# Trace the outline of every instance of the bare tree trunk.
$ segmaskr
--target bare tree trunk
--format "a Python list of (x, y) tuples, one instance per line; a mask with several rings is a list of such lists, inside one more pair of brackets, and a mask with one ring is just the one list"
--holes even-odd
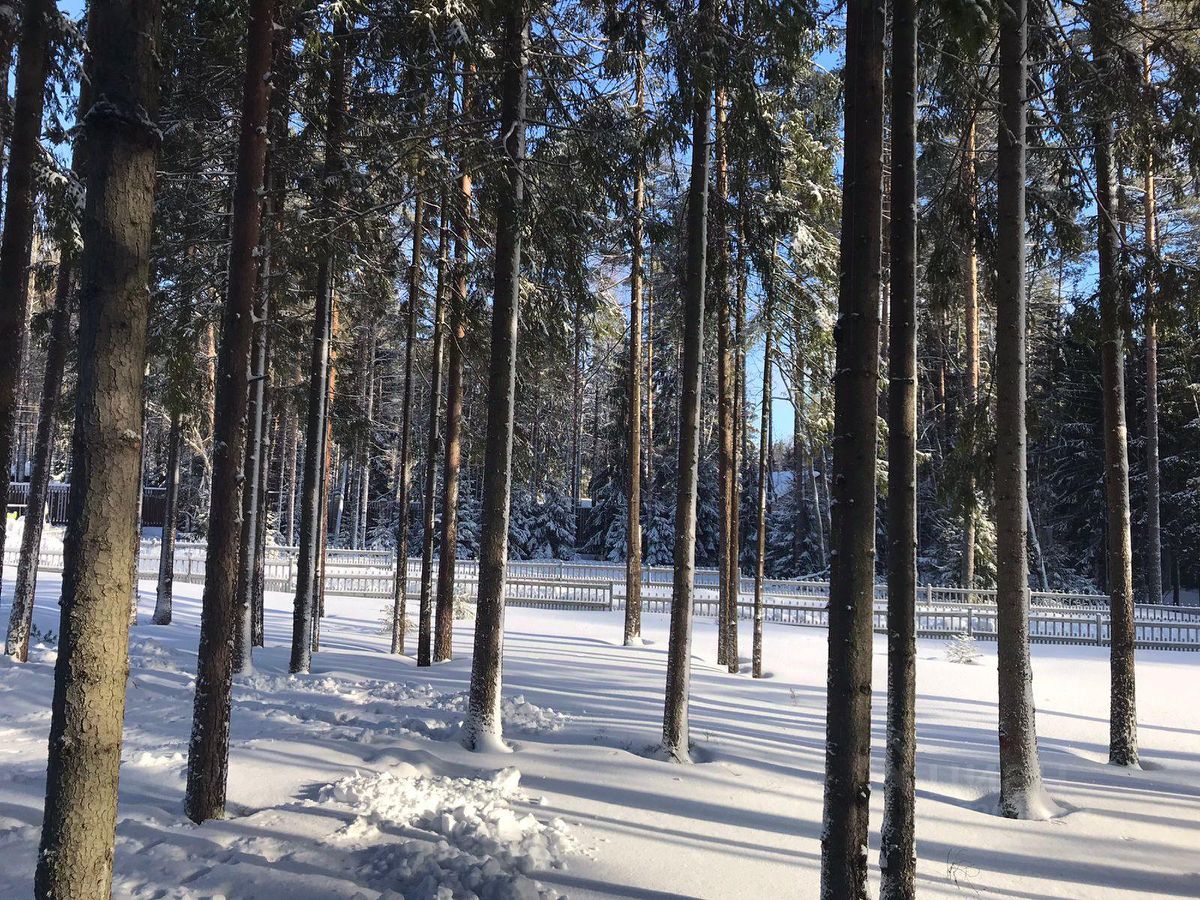
[[(296, 546), (297, 539), (296, 530), (296, 510), (298, 471), (300, 459), (299, 432), (299, 418), (297, 405), (293, 396), (288, 402), (287, 437), (288, 444), (286, 460), (287, 467), (286, 484), (287, 491), (285, 515), (287, 542), (289, 546)], [(299, 380), (297, 370), (293, 379), (293, 384)]]
[(170, 413), (170, 421), (168, 437), (168, 453), (166, 471), (165, 505), (155, 609), (152, 618), (152, 623), (158, 625), (171, 625), (173, 610), (173, 577), (177, 528), (180, 466), (179, 459), (182, 442), (182, 432), (181, 413), (173, 407)]
[[(238, 561), (242, 532), (242, 470), (248, 399), (249, 353), (253, 327), (256, 277), (265, 158), (274, 0), (253, 0), (250, 10), (237, 171), (235, 182), (228, 281), (218, 362), (212, 496), (203, 597), (193, 723), (188, 759), (185, 813), (194, 822), (223, 817), (226, 791), (234, 645), (239, 634), (237, 600)], [(248, 639), (241, 652), (249, 658)], [(246, 488), (256, 492), (257, 484)]]
[(398, 519), (396, 535), (396, 571), (395, 576), (391, 650), (392, 654), (403, 654), (405, 644), (408, 548), (408, 524), (410, 469), (409, 459), (413, 389), (412, 372), (417, 310), (421, 303), (421, 258), (424, 236), (424, 202), (422, 194), (417, 194), (414, 204), (412, 248), (406, 314), (406, 334), (403, 397), (397, 492)]
[(1115, 184), (1116, 172), (1112, 156), (1116, 125), (1109, 119), (1095, 125), (1095, 150), (1098, 218), (1099, 284), (1101, 319), (1101, 368), (1106, 470), (1108, 592), (1110, 596), (1110, 669), (1111, 683), (1109, 759), (1111, 764), (1133, 767), (1138, 765), (1134, 656), (1135, 635), (1132, 578), (1132, 548), (1124, 374), (1124, 327), (1121, 320), (1118, 214)]
[(528, 27), (523, 0), (508, 0), (502, 5), (503, 21), (500, 140), (504, 151), (503, 167), (498, 169), (496, 190), (498, 202), (487, 438), (484, 468), (483, 524), (480, 545), (478, 600), (468, 713), (462, 729), (462, 742), (468, 749), (483, 750), (502, 742), (500, 712), (506, 563), (511, 492), (511, 474), (520, 290), (521, 228), (525, 205), (524, 186), (525, 127), (528, 55)]
[[(686, 274), (682, 301), (683, 327), (673, 582), (663, 726), (663, 749), (667, 758), (680, 763), (690, 760), (689, 693), (694, 586), (697, 496), (701, 409), (707, 240), (710, 120), (713, 97), (712, 75), (702, 50), (698, 50), (691, 78), (692, 86), (691, 107), (692, 145), (686, 228)], [(716, 9), (713, 0), (698, 0), (697, 19), (702, 33), (715, 27)]]
[(773, 307), (775, 283), (775, 248), (772, 247), (771, 265), (764, 288), (764, 308), (763, 313), (765, 337), (764, 348), (760, 435), (758, 461), (757, 517), (757, 543), (755, 568), (752, 673), (754, 678), (761, 678), (763, 674), (763, 628), (764, 624), (763, 585), (765, 570), (766, 542), (768, 457), (770, 452), (769, 437), (771, 430), (772, 403)]
[[(255, 550), (251, 573), (250, 617), (250, 639), (253, 647), (263, 647), (265, 640), (265, 569), (269, 491), (268, 478), (265, 474), (259, 481), (258, 487)], [(271, 429), (265, 426), (261, 450), (264, 462), (264, 472), (269, 474), (272, 445)], [(264, 395), (264, 421), (269, 422), (273, 412), (275, 390), (271, 389)], [(268, 346), (268, 359), (271, 352)]]
[[(448, 358), (448, 372), (440, 554), (439, 559), (434, 661), (447, 661), (453, 656), (455, 570), (457, 559), (457, 511), (461, 454), (464, 348), (469, 274), (470, 226), (472, 182), (465, 154), (460, 158), (458, 204), (455, 220), (455, 239), (454, 282), (451, 297), (451, 324)], [(475, 113), (472, 99), (474, 66), (464, 62), (462, 77), (462, 119), (467, 120)]]
[(885, 756), (884, 814), (880, 846), (881, 900), (911, 900), (916, 896), (915, 807), (915, 728), (917, 545), (916, 440), (917, 395), (917, 278), (916, 239), (917, 235), (916, 110), (918, 45), (916, 0), (893, 0), (891, 103), (890, 327), (888, 345), (888, 460), (889, 482), (887, 503), (888, 651), (887, 737)]
[[(624, 623), (624, 644), (628, 646), (641, 644), (642, 535), (641, 521), (642, 463), (641, 459), (642, 423), (641, 373), (643, 272), (642, 263), (644, 232), (643, 214), (645, 195), (645, 177), (640, 145), (644, 106), (644, 69), (643, 50), (639, 43), (635, 64), (635, 112), (639, 134), (639, 148), (635, 151), (630, 283), (630, 315), (628, 383), (627, 461), (628, 473), (626, 579), (626, 601)], [(639, 12), (638, 39), (642, 40), (642, 23)]]
[(850, 900), (867, 896), (866, 853), (870, 784), (871, 667), (875, 556), (876, 460), (879, 363), (879, 322), (882, 252), (882, 185), (885, 3), (881, 0), (851, 0), (847, 8), (845, 146), (838, 324), (835, 334), (836, 347), (834, 416), (826, 758), (821, 893), (824, 900)]
[(578, 512), (582, 489), (581, 483), (582, 473), (582, 451), (581, 447), (583, 424), (582, 344), (581, 300), (577, 293), (573, 306), (573, 387), (571, 463), (572, 514), (574, 525), (574, 539), (577, 544), (579, 540), (578, 525)]
[[(1146, 381), (1145, 386), (1146, 431), (1145, 442), (1147, 485), (1146, 489), (1146, 555), (1147, 593), (1149, 602), (1157, 604), (1163, 601), (1159, 436), (1158, 396), (1157, 279), (1150, 277), (1146, 285), (1144, 324)], [(1154, 155), (1148, 150), (1145, 165), (1143, 200), (1144, 234), (1145, 248), (1152, 268), (1157, 264), (1158, 250), (1156, 185)], [(1143, 83), (1148, 89), (1152, 79), (1152, 62), (1148, 47), (1143, 43)], [(1147, 1), (1141, 0), (1141, 11), (1144, 18), (1147, 13)]]
[[(39, 153), (46, 80), (50, 15), (56, 13), (56, 5), (48, 0), (27, 0), (21, 24), (21, 38), (17, 68), (11, 149), (6, 182), (3, 237), (0, 241), (0, 510), (6, 510), (11, 477), (10, 464), (13, 456), (18, 392), (24, 354), (28, 310), (29, 272), (34, 221), (35, 167)], [(4, 531), (0, 529), (0, 573), (3, 569)]]
[(1000, 120), (997, 165), (996, 465), (995, 476), (999, 751), (1001, 783), (1000, 813), (1008, 818), (1040, 818), (1047, 805), (1038, 757), (1029, 647), (1027, 526), (1026, 337), (1026, 279), (1025, 214), (1028, 6), (1026, 0), (1010, 0), (999, 11)]
[[(443, 361), (446, 325), (445, 316), (446, 271), (449, 222), (446, 212), (447, 198), (443, 195), (439, 212), (439, 233), (433, 339), (430, 370), (429, 416), (426, 434), (425, 471), (423, 502), (423, 533), (421, 579), (420, 583), (417, 666), (430, 666), (432, 661), (433, 575), (433, 552), (434, 548), (438, 449), (440, 442), (440, 408), (442, 389)], [(448, 106), (453, 107), (452, 95)]]
[(645, 464), (645, 473), (644, 478), (647, 491), (647, 519), (652, 521), (655, 515), (656, 503), (654, 479), (655, 475), (654, 459), (655, 455), (654, 382), (654, 296), (652, 279), (654, 269), (652, 251), (647, 269), (651, 278), (645, 289), (646, 305), (646, 385), (645, 389), (646, 403), (646, 443), (643, 457)]
[(734, 556), (734, 509), (737, 493), (735, 459), (734, 411), (735, 383), (730, 330), (731, 308), (729, 286), (729, 243), (727, 226), (728, 172), (726, 138), (727, 96), (725, 87), (717, 87), (715, 101), (715, 192), (712, 215), (713, 225), (712, 242), (713, 260), (710, 286), (715, 295), (710, 301), (715, 309), (717, 333), (717, 416), (719, 481), (719, 498), (717, 663), (733, 671), (736, 667), (736, 656), (730, 653), (731, 611), (735, 606), (738, 589)]
[[(745, 333), (747, 278), (747, 261), (745, 257), (745, 226), (744, 207), (739, 225), (739, 236), (734, 311), (735, 329), (732, 335), (733, 373), (732, 433), (731, 474), (732, 472), (729, 573), (730, 591), (728, 595), (729, 611), (727, 617), (728, 635), (726, 641), (728, 671), (733, 674), (740, 671), (738, 624), (738, 604), (741, 586), (741, 499), (743, 486), (746, 482), (744, 468), (747, 457), (747, 417), (745, 363)], [(767, 439), (768, 464), (770, 459), (770, 442), (768, 434)]]
[(334, 445), (332, 412), (336, 394), (339, 324), (339, 310), (338, 295), (331, 291), (329, 328), (330, 350), (326, 376), (324, 405), (325, 415), (324, 438), (318, 488), (318, 515), (319, 531), (313, 589), (315, 598), (311, 649), (314, 653), (320, 649), (320, 619), (325, 616), (325, 577), (329, 539), (330, 511), (330, 483), (335, 451), (340, 459), (341, 448)]
[[(975, 440), (980, 371), (979, 328), (979, 294), (977, 232), (978, 209), (976, 153), (976, 126), (973, 118), (968, 127), (963, 172), (963, 185), (968, 201), (968, 221), (967, 248), (964, 263), (966, 281), (964, 326), (966, 354), (966, 395), (965, 412), (969, 447), (973, 461), (976, 453)], [(973, 462), (968, 461), (963, 501), (963, 540), (960, 578), (964, 587), (973, 587), (975, 579), (975, 549), (977, 524), (976, 481)]]
[[(292, 647), (289, 668), (292, 673), (306, 673), (310, 670), (315, 618), (318, 611), (316, 581), (321, 550), (320, 541), (323, 530), (320, 483), (325, 461), (328, 379), (331, 343), (333, 292), (333, 238), (328, 234), (320, 245), (310, 364), (309, 390), (302, 497), (300, 546), (297, 564), (297, 589), (294, 606)], [(326, 121), (326, 139), (322, 196), (323, 218), (328, 219), (334, 215), (335, 181), (341, 176), (342, 144), (345, 122), (346, 54), (345, 45), (348, 28), (343, 16), (335, 17), (330, 62), (330, 83)]]
[(92, 50), (89, 75), (96, 95), (108, 102), (92, 106), (83, 118), (88, 171), (81, 265), (77, 404), (72, 449), (73, 482), (64, 567), (59, 652), (55, 667), (45, 808), (35, 879), (35, 896), (41, 900), (89, 900), (111, 894), (121, 737), (128, 669), (128, 611), (136, 533), (135, 516), (139, 486), (142, 402), (149, 295), (147, 290), (158, 133), (154, 121), (158, 112), (160, 4), (116, 0), (91, 7), (86, 37)]
[(54, 313), (47, 347), (43, 386), (39, 411), (34, 458), (25, 513), (25, 523), (5, 652), (21, 662), (26, 662), (34, 605), (40, 547), (53, 454), (54, 436), (70, 332), (71, 319), (74, 302), (71, 288), (73, 263), (70, 252), (65, 246), (61, 248), (56, 284)]

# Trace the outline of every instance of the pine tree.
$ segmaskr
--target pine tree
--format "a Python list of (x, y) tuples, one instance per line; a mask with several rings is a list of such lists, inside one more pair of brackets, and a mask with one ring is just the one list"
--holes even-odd
[(1038, 757), (1029, 648), (1027, 524), (1026, 339), (1026, 146), (1028, 7), (1024, 0), (1002, 5), (999, 16), (1000, 122), (997, 164), (997, 197), (996, 470), (998, 703), (1001, 789), (1000, 814), (1010, 818), (1039, 818), (1046, 804)]
[[(31, 254), (35, 194), (34, 167), (39, 153), (46, 82), (50, 18), (56, 5), (48, 0), (26, 0), (21, 29), (20, 51), (17, 66), (12, 136), (7, 172), (3, 235), (0, 241), (0, 508), (7, 509), (16, 418), (18, 384), (23, 362), (28, 301), (28, 272)], [(4, 533), (0, 531), (0, 571), (3, 567)]]
[(92, 49), (89, 77), (97, 99), (83, 116), (88, 172), (80, 274), (79, 373), (72, 453), (73, 482), (64, 571), (59, 646), (52, 703), (46, 797), (35, 884), (36, 897), (86, 900), (111, 893), (118, 776), (128, 661), (128, 613), (140, 472), (142, 421), (142, 388), (148, 306), (147, 286), (156, 166), (160, 8), (157, 2), (95, 2), (88, 19), (88, 44)]
[(916, 0), (893, 0), (891, 99), (890, 305), (888, 351), (888, 486), (887, 509), (888, 643), (887, 740), (885, 770), (885, 808), (880, 850), (881, 898), (896, 900), (915, 897), (915, 729), (917, 494), (916, 460), (917, 438), (917, 281), (916, 236), (917, 221), (916, 122), (918, 41)]
[(822, 836), (822, 897), (829, 900), (867, 897), (866, 858), (862, 849), (867, 843), (870, 779), (872, 618), (874, 591), (876, 464), (882, 197), (884, 10), (883, 0), (851, 0), (847, 8), (845, 182), (843, 193), (838, 323), (835, 329), (837, 356), (835, 380), (831, 549), (824, 826)]
[[(235, 183), (228, 280), (219, 353), (210, 531), (207, 549), (192, 733), (189, 749), (184, 813), (196, 823), (224, 816), (234, 649), (240, 619), (236, 603), (242, 506), (242, 471), (248, 397), (249, 359), (261, 218), (261, 201), (266, 153), (266, 130), (270, 93), (270, 70), (275, 0), (257, 0), (250, 6), (240, 135)], [(243, 643), (242, 652), (248, 658), (251, 648)], [(257, 491), (257, 483), (245, 489)], [(249, 617), (248, 607), (240, 615)]]
[(501, 47), (500, 140), (503, 147), (503, 169), (499, 174), (490, 373), (488, 387), (488, 418), (476, 625), (467, 717), (462, 730), (462, 742), (467, 749), (482, 750), (502, 741), (500, 712), (505, 578), (512, 479), (512, 453), (520, 290), (522, 221), (525, 204), (524, 180), (526, 95), (528, 72), (528, 21), (523, 0), (508, 0), (499, 6), (504, 29)]

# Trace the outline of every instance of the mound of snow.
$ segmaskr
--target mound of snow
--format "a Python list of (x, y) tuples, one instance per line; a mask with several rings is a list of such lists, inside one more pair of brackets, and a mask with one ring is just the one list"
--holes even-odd
[(429, 840), (415, 840), (381, 847), (368, 864), (373, 880), (410, 898), (536, 898), (557, 896), (528, 877), (538, 869), (564, 869), (566, 857), (575, 851), (575, 843), (561, 818), (544, 822), (512, 809), (512, 802), (525, 799), (519, 788), (520, 773), (514, 767), (501, 770), (491, 778), (454, 778), (422, 774), (412, 766), (403, 763), (381, 774), (356, 774), (321, 789), (319, 800), (345, 805), (359, 815), (341, 834), (344, 839), (375, 845), (380, 828), (413, 828), (432, 833)]
[[(528, 734), (539, 734), (560, 731), (569, 720), (569, 716), (547, 707), (541, 707), (529, 701), (522, 695), (509, 696), (502, 697), (501, 704), (502, 723), (505, 731), (518, 731)], [(466, 713), (469, 695), (467, 691), (446, 695), (440, 703), (435, 704), (436, 708), (459, 713)]]

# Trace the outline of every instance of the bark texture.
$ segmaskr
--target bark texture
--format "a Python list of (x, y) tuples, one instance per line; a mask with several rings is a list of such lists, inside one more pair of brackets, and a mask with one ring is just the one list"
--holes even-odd
[(870, 784), (871, 666), (875, 555), (876, 462), (882, 239), (883, 68), (885, 3), (881, 0), (851, 0), (847, 7), (845, 149), (838, 322), (835, 327), (836, 363), (834, 407), (830, 598), (829, 607), (826, 764), (822, 845), (822, 897), (826, 900), (848, 900), (867, 896), (866, 854)]
[(915, 761), (916, 739), (915, 720), (917, 545), (916, 438), (917, 396), (917, 313), (916, 290), (917, 183), (916, 174), (917, 0), (893, 0), (891, 107), (890, 325), (888, 363), (888, 487), (887, 510), (888, 646), (887, 739), (885, 753), (884, 813), (880, 848), (881, 900), (911, 900), (915, 895)]
[[(663, 727), (663, 750), (668, 759), (678, 762), (690, 761), (689, 694), (695, 563), (696, 523), (704, 329), (709, 173), (709, 145), (711, 130), (712, 78), (700, 49), (692, 77), (691, 117), (692, 143), (686, 226), (686, 262), (683, 301), (683, 330), (679, 418), (678, 467), (675, 519), (674, 565)], [(702, 33), (713, 26), (715, 13), (714, 0), (699, 0), (697, 13)]]
[(489, 409), (484, 468), (483, 524), (480, 546), (478, 601), (468, 711), (462, 734), (463, 745), (477, 751), (502, 740), (500, 711), (505, 579), (511, 491), (511, 474), (520, 288), (521, 240), (525, 205), (524, 172), (528, 45), (528, 25), (523, 0), (507, 0), (503, 6), (504, 33), (502, 47), (501, 118), (500, 138), (504, 157), (497, 187), (498, 203), (489, 392)]
[[(249, 8), (248, 37), (237, 167), (234, 190), (228, 282), (218, 354), (212, 489), (192, 730), (188, 757), (185, 814), (195, 823), (224, 816), (227, 771), (234, 647), (250, 610), (238, 610), (236, 601), (242, 526), (242, 473), (248, 399), (249, 353), (253, 328), (256, 276), (256, 250), (259, 245), (268, 112), (274, 0), (253, 0)], [(246, 633), (241, 648), (247, 658), (250, 651)]]
[(1044, 796), (1037, 746), (1029, 644), (1029, 573), (1027, 520), (1026, 343), (1026, 268), (1025, 219), (1028, 7), (1026, 0), (1014, 0), (999, 9), (1000, 113), (997, 162), (996, 407), (996, 457), (995, 486), (997, 597), (998, 723), (1001, 784), (1000, 813), (1012, 819), (1035, 816)]
[(99, 101), (89, 107), (83, 119), (88, 168), (80, 275), (79, 373), (72, 453), (73, 488), (66, 540), (59, 650), (55, 671), (45, 806), (34, 893), (45, 900), (90, 900), (110, 896), (122, 727), (128, 666), (128, 626), (141, 458), (142, 400), (149, 295), (147, 289), (156, 164), (161, 12), (159, 3), (113, 0), (90, 7), (87, 40), (93, 51), (89, 76)]

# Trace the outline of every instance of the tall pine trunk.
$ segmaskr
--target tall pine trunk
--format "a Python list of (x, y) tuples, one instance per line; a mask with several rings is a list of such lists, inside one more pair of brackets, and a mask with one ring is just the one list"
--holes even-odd
[(978, 458), (975, 442), (980, 371), (979, 322), (979, 290), (977, 232), (978, 209), (976, 125), (973, 117), (967, 132), (962, 179), (967, 201), (968, 217), (964, 265), (966, 286), (964, 322), (966, 361), (966, 401), (964, 405), (968, 443), (971, 454), (968, 462), (963, 491), (963, 540), (960, 578), (963, 586), (973, 587), (975, 579), (975, 551), (977, 524), (976, 480), (973, 461)]
[[(188, 758), (185, 814), (194, 822), (223, 817), (228, 769), (228, 750), (234, 647), (240, 631), (237, 601), (239, 550), (242, 536), (242, 470), (248, 399), (249, 355), (253, 327), (257, 262), (262, 208), (261, 201), (267, 145), (266, 128), (271, 85), (269, 77), (271, 57), (274, 0), (253, 0), (248, 13), (248, 37), (237, 169), (235, 179), (227, 289), (218, 359), (212, 493), (203, 595), (193, 722)], [(249, 641), (244, 639), (242, 652), (249, 657)], [(256, 483), (245, 488), (256, 492)], [(248, 608), (240, 612), (248, 619)]]
[[(444, 457), (441, 534), (439, 561), (434, 661), (451, 660), (453, 652), (455, 569), (457, 560), (457, 511), (461, 457), (465, 325), (467, 317), (467, 297), (470, 269), (470, 226), (472, 179), (464, 153), (459, 160), (459, 186), (455, 218), (454, 277), (451, 299), (451, 314), (447, 369), (446, 427)], [(468, 121), (474, 110), (472, 99), (474, 66), (464, 63), (462, 78), (462, 118)]]
[(715, 309), (717, 337), (717, 400), (718, 482), (719, 493), (717, 662), (733, 671), (736, 667), (736, 652), (730, 653), (731, 613), (739, 590), (736, 578), (734, 508), (737, 496), (737, 474), (735, 466), (734, 402), (736, 389), (730, 323), (732, 312), (729, 289), (728, 176), (726, 123), (727, 115), (727, 96), (724, 87), (718, 87), (715, 98), (715, 191), (712, 214), (712, 269), (709, 286), (714, 296), (709, 299)]
[(70, 250), (61, 246), (55, 291), (55, 306), (47, 348), (42, 393), (39, 408), (35, 450), (25, 514), (25, 521), (5, 652), (22, 662), (26, 661), (33, 614), (42, 529), (52, 461), (54, 437), (70, 332), (73, 298), (71, 289), (73, 269)]
[(432, 347), (431, 353), (429, 407), (424, 464), (422, 567), (420, 585), (417, 665), (422, 667), (432, 665), (433, 599), (433, 556), (436, 521), (435, 517), (438, 450), (440, 442), (440, 410), (443, 375), (443, 361), (446, 325), (445, 310), (447, 255), (449, 221), (446, 213), (447, 199), (443, 194), (439, 212), (439, 233)]
[[(310, 669), (318, 602), (317, 581), (324, 529), (321, 490), (322, 475), (326, 462), (328, 399), (333, 302), (334, 237), (326, 227), (317, 251), (319, 255), (309, 376), (303, 483), (301, 491), (301, 528), (297, 566), (297, 585), (293, 613), (293, 632), (289, 668), (292, 673), (307, 673)], [(342, 160), (341, 145), (345, 129), (346, 55), (347, 23), (340, 14), (334, 21), (330, 59), (325, 154), (322, 177), (322, 221), (328, 222), (335, 214), (336, 182), (341, 178)]]
[(1122, 766), (1138, 766), (1134, 655), (1135, 636), (1132, 573), (1132, 551), (1127, 434), (1124, 379), (1124, 326), (1121, 319), (1120, 237), (1117, 230), (1118, 214), (1113, 148), (1116, 128), (1110, 120), (1095, 125), (1095, 150), (1098, 218), (1099, 284), (1101, 319), (1101, 374), (1103, 401), (1107, 518), (1107, 568), (1110, 603), (1110, 763)]
[(836, 348), (834, 414), (826, 759), (822, 848), (822, 897), (826, 900), (849, 900), (866, 896), (866, 853), (869, 808), (872, 627), (875, 562), (876, 461), (881, 277), (882, 184), (885, 3), (881, 0), (852, 0), (847, 6), (845, 148), (838, 319), (835, 331)]
[(91, 106), (83, 118), (88, 171), (80, 268), (78, 382), (71, 469), (74, 474), (66, 539), (59, 645), (52, 704), (45, 806), (35, 879), (35, 896), (43, 900), (91, 900), (111, 893), (121, 739), (128, 671), (128, 623), (141, 462), (142, 403), (149, 296), (147, 291), (156, 163), (161, 10), (158, 2), (113, 1), (91, 5), (86, 39), (92, 50), (89, 75), (95, 94), (107, 102)]
[(397, 492), (398, 520), (396, 530), (396, 569), (394, 581), (393, 612), (391, 650), (392, 654), (402, 654), (405, 646), (409, 532), (408, 513), (409, 509), (411, 420), (413, 393), (413, 359), (415, 340), (417, 311), (421, 304), (421, 260), (424, 238), (424, 196), (418, 193), (414, 202), (412, 246), (406, 313), (406, 333)]
[[(1107, 587), (1110, 598), (1110, 730), (1109, 761), (1114, 765), (1136, 767), (1138, 763), (1134, 654), (1135, 638), (1129, 472), (1124, 368), (1125, 330), (1123, 319), (1120, 217), (1117, 168), (1114, 158), (1116, 128), (1105, 97), (1098, 101), (1093, 129), (1096, 179), (1098, 278), (1100, 309), (1100, 351), (1107, 518)], [(1091, 0), (1087, 7), (1094, 63), (1101, 83), (1107, 85), (1118, 75), (1113, 44), (1113, 11), (1107, 3)]]
[[(1149, 602), (1157, 604), (1163, 601), (1160, 473), (1158, 399), (1157, 279), (1151, 276), (1147, 279), (1144, 320), (1145, 385), (1146, 527), (1146, 556), (1147, 594)], [(1152, 269), (1158, 262), (1157, 200), (1154, 155), (1148, 150), (1145, 164), (1143, 202), (1144, 236), (1145, 249)], [(1152, 62), (1148, 48), (1143, 45), (1143, 84), (1148, 90), (1152, 80)], [(1147, 12), (1147, 1), (1141, 0), (1141, 11), (1144, 18)]]
[[(0, 509), (6, 509), (11, 478), (10, 465), (13, 456), (18, 394), (26, 337), (29, 279), (36, 187), (34, 170), (39, 156), (46, 81), (50, 16), (57, 13), (56, 5), (48, 0), (26, 0), (22, 18), (20, 47), (16, 71), (16, 82), (10, 155), (6, 182), (3, 235), (0, 241)], [(0, 530), (0, 573), (3, 568), (4, 530)]]
[(773, 246), (770, 267), (764, 287), (763, 323), (765, 332), (759, 450), (758, 458), (756, 524), (757, 539), (754, 588), (752, 664), (752, 677), (759, 678), (763, 677), (763, 630), (765, 614), (763, 596), (763, 585), (765, 573), (767, 510), (767, 483), (772, 411), (773, 311), (776, 254)]
[(1029, 564), (1027, 548), (1026, 315), (1027, 304), (1025, 227), (1028, 0), (1012, 0), (999, 8), (999, 86), (1000, 116), (997, 159), (996, 408), (995, 482), (999, 755), (1001, 783), (1000, 814), (1010, 818), (1043, 818), (1046, 802), (1038, 756), (1029, 644)]
[(880, 848), (881, 900), (911, 900), (915, 895), (915, 721), (917, 545), (916, 442), (917, 393), (917, 313), (916, 292), (917, 180), (916, 176), (917, 0), (893, 0), (891, 103), (890, 302), (888, 353), (888, 491), (887, 504), (888, 652), (887, 743), (885, 753), (884, 813)]
[[(643, 50), (639, 45), (635, 62), (635, 112), (639, 134), (639, 145), (635, 151), (631, 242), (629, 351), (627, 377), (628, 382), (627, 463), (628, 468), (626, 575), (626, 599), (623, 642), (627, 646), (641, 644), (642, 536), (641, 520), (642, 432), (642, 341), (643, 259), (645, 181), (644, 162), (640, 145), (640, 133), (644, 108), (644, 73)], [(638, 25), (640, 42), (642, 24), (639, 17)]]
[(468, 749), (483, 750), (502, 742), (500, 716), (506, 564), (511, 493), (511, 472), (519, 311), (522, 227), (525, 207), (524, 172), (528, 45), (528, 24), (523, 0), (508, 0), (503, 5), (503, 23), (500, 139), (505, 160), (497, 173), (497, 222), (487, 435), (484, 459), (484, 496), (475, 636), (467, 717), (462, 730), (462, 742)]
[[(693, 50), (690, 103), (692, 137), (691, 164), (687, 201), (686, 240), (686, 271), (682, 301), (682, 347), (673, 580), (663, 724), (663, 750), (668, 759), (682, 763), (690, 759), (689, 694), (694, 587), (697, 498), (702, 388), (709, 177), (709, 148), (713, 94), (710, 61), (704, 57), (704, 47)], [(715, 0), (698, 0), (697, 19), (701, 33), (711, 33), (716, 18)]]

